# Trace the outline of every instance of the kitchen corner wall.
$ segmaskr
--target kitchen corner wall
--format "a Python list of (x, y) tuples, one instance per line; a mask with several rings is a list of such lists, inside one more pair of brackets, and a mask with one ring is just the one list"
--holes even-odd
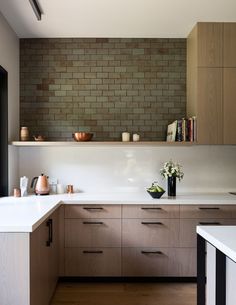
[(91, 131), (95, 133), (94, 140), (119, 140), (122, 131), (138, 132), (143, 140), (165, 140), (167, 124), (178, 118), (180, 119), (185, 116), (186, 100), (186, 39), (113, 39), (59, 38), (57, 39), (20, 39), (20, 54), (21, 112), (20, 118), (21, 126), (28, 126), (32, 134), (43, 134), (51, 140), (66, 140), (71, 139), (71, 134), (76, 131)]
[[(9, 141), (12, 141), (18, 139), (19, 133), (19, 40), (15, 33), (11, 28), (5, 19), (0, 12), (0, 64), (8, 73), (8, 116), (9, 122), (8, 127)], [(18, 173), (18, 153), (16, 147), (9, 146), (9, 190), (12, 190), (13, 185), (16, 185), (17, 181)]]

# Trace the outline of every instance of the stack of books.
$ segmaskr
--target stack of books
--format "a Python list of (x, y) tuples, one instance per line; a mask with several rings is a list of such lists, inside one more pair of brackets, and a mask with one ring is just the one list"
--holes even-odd
[(174, 141), (183, 142), (181, 141), (187, 142), (185, 141), (192, 142), (197, 141), (197, 121), (195, 116), (192, 117), (187, 119), (184, 118), (180, 120), (176, 120), (172, 123), (168, 125), (167, 130), (167, 139), (166, 137), (167, 142), (176, 142)]

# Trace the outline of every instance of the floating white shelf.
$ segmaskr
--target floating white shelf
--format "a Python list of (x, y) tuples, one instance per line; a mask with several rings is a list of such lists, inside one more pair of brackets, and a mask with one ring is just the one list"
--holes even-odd
[(54, 147), (58, 146), (63, 147), (80, 147), (97, 146), (97, 147), (104, 146), (133, 146), (137, 147), (154, 146), (191, 146), (195, 144), (194, 142), (177, 142), (155, 141), (145, 141), (133, 142), (111, 141), (86, 141), (82, 142), (68, 141), (43, 141), (39, 142), (35, 141), (14, 141), (10, 143), (10, 145), (22, 147)]

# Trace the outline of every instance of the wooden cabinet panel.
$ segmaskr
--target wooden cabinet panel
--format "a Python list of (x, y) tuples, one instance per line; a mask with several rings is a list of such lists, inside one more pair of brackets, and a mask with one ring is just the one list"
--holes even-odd
[[(59, 258), (58, 253), (59, 249), (58, 230), (58, 210), (57, 210), (30, 235), (30, 294), (31, 304), (38, 305), (48, 305), (51, 298), (54, 292), (58, 277), (59, 263)], [(51, 235), (49, 229), (49, 218), (51, 223), (50, 225)], [(48, 243), (50, 239), (50, 245)]]
[(48, 305), (50, 297), (50, 293), (48, 273), (49, 267), (49, 247), (46, 246), (46, 242), (48, 239), (48, 229), (45, 221), (31, 234), (30, 241), (30, 294), (31, 304), (38, 305)]
[(180, 208), (180, 218), (194, 218), (205, 219), (224, 218), (236, 218), (236, 206), (234, 205), (181, 205)]
[(198, 45), (198, 67), (222, 67), (223, 61), (222, 62), (223, 48), (223, 23), (214, 23), (212, 22), (202, 23), (201, 22), (197, 24), (197, 33), (198, 37), (197, 41)]
[(219, 218), (214, 219), (210, 218), (212, 219), (181, 219), (180, 222), (180, 247), (197, 247), (197, 241), (196, 236), (197, 238), (196, 230), (196, 226), (201, 225), (236, 225), (236, 219), (217, 219)]
[(224, 23), (224, 39), (223, 46), (224, 44), (223, 59), (224, 67), (236, 67), (236, 23)]
[(154, 204), (156, 205), (124, 205), (122, 208), (122, 217), (125, 218), (178, 218), (179, 216), (179, 206), (177, 205), (160, 205)]
[(121, 218), (121, 206), (119, 205), (92, 205), (88, 204), (90, 205), (65, 205), (65, 218)]
[(197, 114), (198, 126), (197, 133), (197, 137), (199, 144), (223, 144), (223, 119), (222, 114), (223, 110), (222, 95), (222, 68), (198, 68), (198, 95)]
[(119, 248), (65, 248), (65, 276), (88, 276), (92, 277), (99, 276), (121, 276), (121, 249)]
[(197, 249), (195, 248), (178, 248), (177, 251), (177, 259), (176, 259), (179, 265), (179, 276), (188, 277), (196, 277), (197, 273)]
[(171, 248), (123, 248), (122, 251), (123, 262), (122, 263), (122, 272), (123, 276), (179, 276), (179, 266), (176, 259), (177, 257), (177, 249)]
[(121, 247), (121, 219), (65, 219), (65, 246), (68, 247)]
[(179, 240), (179, 219), (122, 219), (122, 243), (124, 247), (173, 247), (178, 246)]
[[(236, 68), (224, 68), (224, 79), (223, 83), (224, 101), (224, 108), (223, 112), (224, 118), (224, 144), (236, 144), (236, 84)], [(235, 37), (234, 41), (236, 46), (236, 31), (235, 33)], [(236, 57), (236, 53), (235, 54), (235, 59)], [(235, 51), (236, 52), (236, 48)]]

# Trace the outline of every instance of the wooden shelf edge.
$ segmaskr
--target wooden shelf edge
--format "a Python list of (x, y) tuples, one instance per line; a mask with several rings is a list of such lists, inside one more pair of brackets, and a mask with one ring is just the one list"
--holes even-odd
[(137, 147), (154, 146), (191, 146), (197, 144), (193, 142), (177, 142), (155, 141), (145, 141), (133, 142), (111, 141), (89, 141), (85, 142), (65, 141), (44, 141), (40, 142), (30, 141), (14, 141), (9, 143), (11, 145), (21, 147), (59, 147), (57, 146), (64, 147), (78, 147), (95, 146), (99, 147), (100, 146), (133, 146)]

